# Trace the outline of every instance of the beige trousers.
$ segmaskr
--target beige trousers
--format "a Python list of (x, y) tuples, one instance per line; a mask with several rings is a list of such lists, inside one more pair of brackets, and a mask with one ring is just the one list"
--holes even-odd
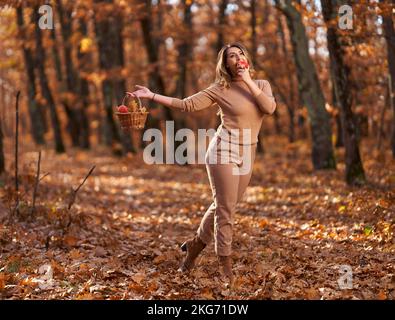
[[(222, 256), (230, 256), (232, 251), (233, 219), (237, 204), (241, 199), (250, 181), (253, 165), (255, 158), (257, 144), (247, 145), (237, 145), (236, 150), (233, 146), (225, 148), (221, 145), (221, 138), (215, 135), (210, 144), (206, 154), (205, 161), (213, 197), (213, 201), (205, 213), (198, 229), (197, 234), (202, 241), (208, 245), (214, 237), (215, 249), (216, 254)], [(211, 161), (213, 156), (217, 156), (217, 163)]]

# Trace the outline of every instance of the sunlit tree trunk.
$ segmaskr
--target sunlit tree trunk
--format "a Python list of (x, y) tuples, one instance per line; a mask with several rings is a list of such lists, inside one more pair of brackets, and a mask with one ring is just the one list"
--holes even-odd
[(312, 138), (312, 160), (314, 169), (336, 169), (336, 164), (331, 139), (332, 133), (329, 115), (325, 108), (325, 101), (314, 64), (308, 52), (308, 41), (301, 14), (293, 4), (291, 0), (276, 0), (276, 6), (286, 17), (289, 30), (290, 30), (299, 87), (299, 93), (308, 110), (311, 128)]

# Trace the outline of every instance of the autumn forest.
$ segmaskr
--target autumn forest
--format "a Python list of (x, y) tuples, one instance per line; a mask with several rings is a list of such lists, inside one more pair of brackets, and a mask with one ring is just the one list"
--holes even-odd
[[(183, 299), (226, 300), (335, 300), (395, 300), (395, 3), (390, 0), (77, 0), (0, 0), (0, 300), (49, 299), (74, 300), (82, 299), (175, 300)], [(207, 88), (215, 81), (218, 53), (225, 44), (242, 43), (249, 50), (251, 78), (269, 82), (276, 104), (275, 112), (263, 116), (251, 179), (233, 215), (232, 264), (234, 283), (226, 286), (216, 254), (217, 242), (209, 243), (189, 273), (180, 272), (179, 267), (186, 255), (179, 246), (193, 236), (214, 198), (205, 164), (181, 156), (176, 150), (187, 145), (205, 152), (211, 142), (199, 147), (196, 140), (176, 135), (182, 129), (197, 137), (199, 129), (215, 130), (222, 123), (218, 104), (193, 112), (166, 106), (156, 100), (127, 95), (140, 84), (159, 96), (185, 99)], [(163, 140), (163, 162), (149, 163), (146, 154), (151, 142), (146, 134), (155, 130), (168, 137), (171, 123), (173, 132), (172, 138)], [(140, 126), (124, 127), (130, 109), (141, 111)]]

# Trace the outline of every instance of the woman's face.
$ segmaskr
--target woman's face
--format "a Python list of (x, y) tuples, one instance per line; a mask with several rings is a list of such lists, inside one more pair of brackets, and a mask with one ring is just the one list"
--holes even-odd
[(247, 62), (247, 59), (244, 54), (242, 50), (237, 47), (231, 47), (227, 49), (226, 54), (226, 62), (225, 60), (226, 65), (230, 71), (232, 76), (233, 77), (237, 76), (237, 73), (238, 69), (244, 68), (240, 65), (240, 61), (244, 61)]

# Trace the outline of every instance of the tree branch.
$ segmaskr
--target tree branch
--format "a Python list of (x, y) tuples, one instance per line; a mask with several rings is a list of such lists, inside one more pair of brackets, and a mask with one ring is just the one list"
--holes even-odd
[(68, 209), (69, 211), (71, 207), (74, 203), (76, 198), (77, 193), (82, 186), (90, 175), (91, 175), (96, 166), (94, 165), (90, 170), (84, 179), (82, 183), (78, 186), (76, 190), (72, 190), (72, 194), (71, 192), (69, 203), (68, 205)]

